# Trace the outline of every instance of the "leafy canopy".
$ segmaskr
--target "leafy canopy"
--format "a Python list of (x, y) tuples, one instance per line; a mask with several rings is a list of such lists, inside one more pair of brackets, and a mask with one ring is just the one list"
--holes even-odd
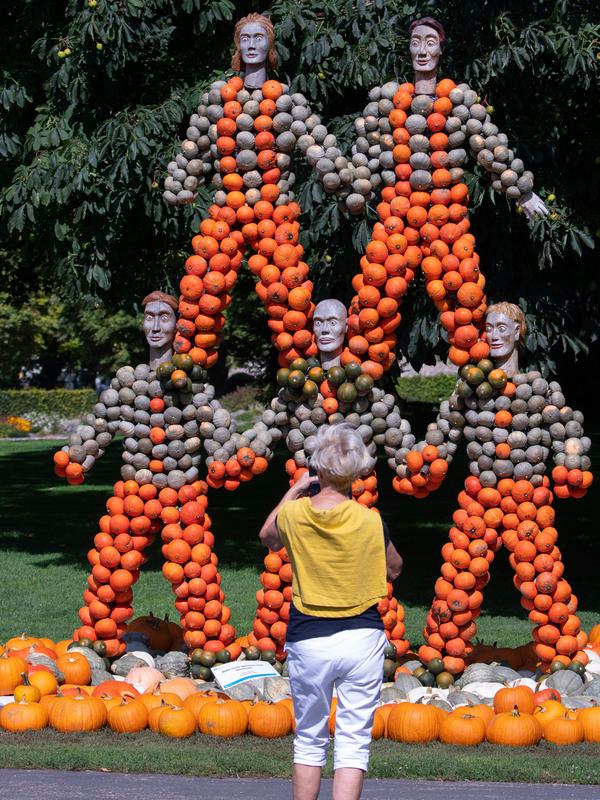
[[(1, 54), (0, 104), (4, 112), (0, 124), (0, 247), (5, 254), (0, 267), (12, 303), (18, 308), (49, 287), (84, 309), (99, 303), (133, 312), (146, 292), (157, 287), (174, 290), (178, 282), (190, 238), (211, 197), (204, 188), (195, 207), (171, 209), (162, 202), (160, 183), (203, 88), (229, 68), (234, 18), (265, 6), (228, 0), (76, 0), (48, 3), (12, 0), (4, 17), (5, 46)], [(407, 23), (416, 16), (435, 15), (445, 23), (448, 38), (440, 72), (459, 81), (467, 80), (495, 110), (492, 116), (536, 177), (536, 190), (549, 204), (551, 217), (532, 226), (489, 187), (488, 177), (475, 168), (468, 174), (472, 197), (473, 227), (490, 298), (522, 302), (529, 319), (528, 347), (542, 364), (552, 368), (557, 358), (585, 353), (598, 340), (600, 313), (592, 247), (600, 224), (598, 199), (600, 146), (589, 115), (599, 104), (600, 12), (585, 0), (492, 0), (482, 5), (463, 0), (369, 0), (276, 0), (266, 6), (276, 25), (281, 78), (304, 93), (349, 153), (353, 137), (352, 120), (365, 104), (368, 88), (391, 79), (412, 79), (407, 47)], [(351, 296), (350, 281), (374, 218), (348, 220), (297, 159), (299, 195), (303, 208), (303, 241), (319, 295)], [(270, 350), (262, 313), (246, 279), (229, 311), (228, 350), (231, 359), (265, 358)], [(424, 292), (417, 286), (404, 304), (401, 348), (416, 363), (447, 350)]]

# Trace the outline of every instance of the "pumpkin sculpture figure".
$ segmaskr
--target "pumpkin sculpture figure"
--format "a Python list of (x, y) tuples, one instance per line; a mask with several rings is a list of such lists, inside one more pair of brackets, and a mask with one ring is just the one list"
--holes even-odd
[(112, 657), (126, 650), (122, 636), (132, 615), (133, 585), (138, 578), (150, 547), (160, 533), (164, 558), (163, 574), (172, 586), (184, 633), (183, 639), (190, 648), (199, 647), (218, 652), (235, 640), (235, 630), (229, 622), (230, 610), (225, 604), (207, 509), (207, 485), (198, 475), (204, 453), (236, 451), (240, 445), (229, 413), (214, 398), (214, 389), (206, 381), (206, 373), (187, 356), (172, 356), (172, 341), (176, 319), (177, 299), (161, 292), (153, 292), (144, 299), (144, 330), (150, 349), (149, 363), (119, 368), (109, 388), (102, 392), (89, 424), (81, 425), (69, 444), (55, 454), (55, 472), (75, 485), (81, 482), (118, 432), (125, 434), (121, 478), (116, 484), (88, 556), (92, 570), (84, 596), (85, 604), (79, 611), (81, 623), (73, 638), (104, 642), (102, 651)]
[(338, 165), (315, 137), (305, 136), (302, 144), (326, 191), (337, 194), (351, 214), (358, 215), (379, 195), (378, 218), (360, 263), (362, 271), (352, 280), (355, 291), (349, 323), (349, 343), (342, 360), (375, 361), (381, 372), (394, 362), (395, 330), (400, 323), (399, 307), (420, 267), (425, 279), (426, 290), (440, 312), (440, 320), (450, 342), (449, 359), (459, 367), (488, 355), (487, 345), (481, 341), (486, 304), (485, 284), (467, 214), (469, 196), (463, 169), (469, 154), (492, 176), (492, 187), (518, 203), (529, 218), (548, 213), (540, 198), (532, 192), (533, 177), (510, 147), (507, 136), (499, 131), (475, 93), (465, 82), (457, 85), (450, 79), (437, 80), (438, 65), (445, 40), (443, 25), (428, 16), (410, 24), (410, 52), (415, 75), (413, 83), (390, 82), (370, 90), (368, 104), (355, 122), (357, 136), (349, 165), (338, 174)]
[[(291, 155), (297, 146), (310, 161), (317, 141), (334, 165), (339, 185), (349, 182), (352, 170), (331, 136), (300, 93), (289, 94), (288, 86), (266, 78), (266, 69), (275, 65), (273, 24), (264, 16), (252, 14), (237, 22), (234, 37), (236, 48), (232, 61), (234, 71), (243, 66), (243, 76), (213, 83), (193, 116), (180, 154), (169, 164), (164, 196), (172, 205), (193, 202), (198, 187), (213, 172), (214, 201), (191, 244), (195, 254), (188, 258), (180, 285), (179, 317), (174, 343), (176, 353), (187, 353), (195, 363), (210, 368), (217, 360), (225, 310), (246, 248), (254, 250), (247, 263), (258, 279), (255, 290), (266, 306), (273, 343), (279, 351), (281, 392), (256, 426), (242, 435), (239, 451), (223, 454), (222, 448), (209, 448), (208, 485), (232, 490), (265, 469), (276, 442), (284, 437), (293, 456), (286, 466), (292, 480), (306, 468), (308, 451), (302, 445), (319, 424), (333, 423), (349, 414), (358, 427), (367, 413), (374, 425), (363, 424), (364, 432), (381, 443), (389, 426), (396, 444), (411, 447), (410, 430), (401, 419), (393, 397), (375, 386), (371, 372), (380, 377), (379, 365), (340, 364), (339, 353), (323, 367), (317, 357), (320, 350), (311, 326), (315, 311), (308, 265), (302, 261), (303, 247), (298, 243), (300, 206), (294, 201)], [(266, 628), (256, 625), (252, 636), (282, 657), (291, 591), (291, 571), (285, 552), (267, 557), (269, 568), (277, 573), (261, 577), (268, 596), (259, 593), (259, 613)], [(402, 610), (392, 596), (390, 585), (388, 600), (381, 605), (387, 628), (399, 654), (409, 648), (403, 636)], [(370, 506), (377, 500), (375, 475), (355, 487), (356, 498)], [(345, 340), (347, 312), (339, 301), (325, 301), (337, 305), (333, 314), (343, 325), (340, 342)], [(369, 410), (374, 403), (377, 419)]]
[(314, 307), (307, 265), (302, 259), (303, 249), (299, 242), (299, 205), (294, 201), (292, 158), (295, 148), (303, 149), (306, 138), (321, 142), (341, 171), (346, 163), (335, 141), (301, 93), (289, 93), (289, 87), (276, 80), (267, 80), (267, 67), (275, 67), (274, 30), (269, 18), (254, 13), (238, 21), (235, 27), (232, 68), (244, 74), (213, 82), (193, 115), (181, 151), (169, 165), (163, 198), (174, 206), (194, 202), (198, 188), (212, 173), (213, 202), (192, 243), (194, 254), (185, 261), (186, 275), (180, 283), (181, 296), (174, 347), (176, 353), (188, 353), (196, 364), (210, 368), (216, 361), (224, 322), (223, 310), (227, 307), (246, 250), (254, 251), (247, 264), (257, 277), (256, 292), (265, 304), (274, 345), (278, 350), (281, 367), (300, 357), (314, 356), (316, 352), (308, 326)]
[[(591, 443), (583, 430), (583, 414), (568, 407), (559, 383), (545, 380), (539, 371), (519, 371), (518, 352), (523, 345), (526, 326), (523, 310), (514, 304), (503, 302), (489, 307), (486, 316), (486, 335), (492, 358), (480, 360), (476, 366), (463, 366), (454, 396), (443, 402), (433, 431), (446, 445), (449, 463), (461, 437), (466, 439), (471, 474), (465, 481), (447, 543), (442, 547), (443, 564), (425, 630), (426, 643), (418, 653), (425, 664), (435, 658), (443, 658), (444, 668), (454, 674), (461, 673), (470, 654), (492, 561), (503, 544), (510, 552), (509, 561), (515, 572), (514, 583), (532, 623), (535, 652), (544, 670), (557, 658), (568, 664), (573, 658), (585, 664), (589, 661), (583, 649), (588, 640), (576, 614), (578, 601), (564, 575), (555, 522), (554, 498), (582, 497), (592, 482), (588, 453)], [(422, 469), (428, 444), (423, 441), (409, 451), (398, 450), (402, 477), (400, 490), (410, 492), (413, 477)], [(554, 461), (553, 489), (546, 474), (546, 464), (551, 455)]]
[[(317, 304), (313, 317), (314, 339), (319, 359), (297, 359), (277, 372), (277, 380), (281, 388), (258, 423), (242, 435), (252, 450), (270, 455), (276, 442), (284, 438), (291, 455), (286, 464), (286, 470), (293, 483), (307, 470), (308, 460), (314, 448), (316, 432), (320, 426), (345, 421), (358, 429), (372, 457), (376, 455), (378, 445), (384, 445), (387, 452), (395, 455), (398, 448), (410, 449), (416, 443), (407, 421), (403, 420), (394, 397), (375, 385), (373, 377), (354, 361), (343, 367), (340, 363), (346, 336), (348, 315), (343, 303), (334, 299), (326, 299)], [(285, 638), (292, 594), (292, 571), (284, 549), (266, 556), (261, 581), (262, 587), (257, 593), (257, 611), (249, 641), (263, 650), (273, 650), (280, 659), (285, 652)], [(386, 634), (397, 655), (402, 655), (409, 649), (409, 643), (405, 638), (404, 611), (392, 594), (392, 586), (388, 583), (388, 597), (378, 605)], [(373, 506), (377, 500), (377, 480), (374, 472), (353, 483), (352, 491), (354, 499), (367, 506)], [(228, 466), (213, 462), (209, 467), (209, 484), (217, 469), (217, 478)]]

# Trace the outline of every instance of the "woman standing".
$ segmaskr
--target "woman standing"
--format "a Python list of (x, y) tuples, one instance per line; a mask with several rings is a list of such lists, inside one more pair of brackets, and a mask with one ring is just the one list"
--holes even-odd
[[(293, 568), (293, 595), (286, 645), (296, 721), (293, 780), (294, 800), (316, 800), (329, 745), (328, 722), (334, 686), (337, 694), (333, 800), (358, 800), (368, 762), (372, 723), (382, 681), (384, 651), (387, 643), (377, 605), (387, 594), (387, 581), (399, 576), (403, 561), (384, 533), (380, 514), (349, 499), (348, 493), (353, 481), (375, 466), (359, 433), (347, 423), (320, 428), (310, 463), (316, 477), (305, 474), (286, 494), (269, 515), (260, 533), (261, 542), (274, 551), (285, 545)], [(318, 492), (306, 497), (313, 481)]]

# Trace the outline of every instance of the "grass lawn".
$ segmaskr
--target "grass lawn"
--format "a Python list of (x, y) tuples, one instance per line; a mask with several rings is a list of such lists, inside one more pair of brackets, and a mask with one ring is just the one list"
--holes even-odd
[[(49, 729), (40, 732), (17, 735), (0, 733), (0, 768), (35, 768), (73, 770), (105, 769), (116, 772), (147, 772), (226, 777), (289, 777), (291, 773), (292, 738), (265, 740), (248, 735), (230, 740), (221, 740), (199, 734), (187, 740), (169, 740), (148, 731), (134, 735), (118, 735), (108, 731), (76, 735), (61, 735)], [(485, 744), (475, 748), (442, 745), (436, 742), (425, 746), (404, 745), (382, 739), (372, 744), (369, 774), (370, 778), (391, 778), (488, 781), (514, 781), (600, 784), (600, 764), (598, 745), (586, 744), (559, 748), (545, 742), (534, 748), (516, 749)], [(332, 775), (331, 750), (324, 775)]]
[[(59, 443), (44, 441), (0, 442), (0, 474), (3, 490), (0, 500), (0, 556), (3, 576), (0, 585), (0, 642), (23, 631), (58, 638), (69, 636), (78, 622), (77, 614), (88, 571), (86, 555), (97, 529), (97, 520), (105, 511), (104, 504), (120, 471), (120, 444), (114, 444), (82, 486), (69, 486), (53, 476), (51, 456)], [(427, 609), (441, 562), (440, 549), (446, 538), (456, 497), (467, 471), (463, 455), (453, 462), (449, 476), (442, 488), (424, 500), (398, 496), (392, 489), (387, 464), (380, 464), (380, 507), (390, 526), (392, 538), (405, 560), (404, 572), (396, 583), (396, 594), (406, 607), (407, 629), (411, 642), (420, 643)], [(287, 486), (283, 465), (286, 456), (277, 453), (266, 475), (240, 487), (237, 492), (211, 491), (209, 506), (226, 597), (239, 633), (246, 633), (250, 628), (255, 608), (255, 593), (264, 552), (257, 537), (261, 523)], [(582, 500), (557, 501), (557, 522), (567, 575), (578, 597), (584, 627), (600, 622), (600, 592), (595, 572), (588, 567), (598, 552), (595, 520), (600, 494), (596, 484)], [(493, 566), (484, 609), (478, 623), (481, 638), (510, 647), (529, 640), (530, 624), (514, 589), (506, 552), (500, 551)], [(135, 588), (135, 612), (171, 613), (175, 618), (170, 587), (162, 576), (160, 547), (158, 543)], [(593, 436), (598, 464), (600, 435)]]
[[(0, 504), (0, 642), (23, 631), (59, 639), (70, 635), (75, 626), (88, 567), (85, 555), (97, 530), (97, 520), (119, 474), (120, 456), (118, 443), (111, 448), (82, 486), (71, 487), (54, 478), (50, 458), (58, 442), (0, 442), (0, 472), (3, 488)], [(112, 733), (65, 737), (50, 731), (20, 736), (0, 733), (0, 767), (96, 768), (107, 767), (116, 770), (176, 772), (183, 774), (251, 775), (289, 775), (291, 739), (269, 743), (249, 736), (230, 743), (199, 736), (184, 743), (172, 743), (150, 733), (116, 739)], [(556, 749), (547, 744), (524, 752), (485, 746), (473, 750), (434, 745), (418, 748), (382, 741), (374, 744), (371, 776), (382, 777), (600, 782), (597, 746)], [(435, 579), (439, 575), (440, 554), (466, 469), (464, 456), (457, 458), (443, 487), (424, 501), (395, 495), (385, 463), (380, 466), (380, 507), (390, 526), (392, 538), (405, 559), (405, 571), (397, 582), (396, 593), (406, 607), (408, 636), (415, 645), (422, 641), (422, 630)], [(211, 492), (209, 506), (227, 601), (232, 609), (232, 620), (241, 634), (250, 630), (263, 552), (256, 536), (261, 522), (286, 488), (283, 453), (276, 455), (267, 475), (241, 487), (236, 493)], [(600, 490), (595, 485), (583, 500), (558, 501), (557, 525), (568, 578), (579, 598), (585, 628), (600, 621), (600, 592), (593, 564), (598, 552), (595, 518)], [(530, 625), (518, 599), (505, 553), (501, 551), (494, 563), (484, 611), (479, 620), (479, 635), (485, 640), (510, 647), (529, 640)], [(171, 590), (161, 574), (160, 549), (157, 545), (135, 589), (135, 612), (173, 613)], [(592, 433), (597, 464), (600, 438)], [(424, 420), (418, 419), (414, 428), (424, 430)]]

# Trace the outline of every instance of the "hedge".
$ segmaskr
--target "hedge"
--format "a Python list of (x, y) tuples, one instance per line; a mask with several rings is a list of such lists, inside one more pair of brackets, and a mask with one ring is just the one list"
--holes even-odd
[(447, 398), (451, 395), (456, 384), (456, 376), (452, 375), (438, 375), (436, 376), (418, 376), (399, 378), (395, 385), (396, 391), (399, 397), (407, 402), (436, 404)]
[(91, 411), (97, 399), (96, 393), (92, 388), (71, 390), (65, 389), (16, 389), (0, 390), (0, 416), (11, 415), (27, 417), (28, 414), (39, 414), (47, 416), (53, 416), (70, 419), (78, 418)]

